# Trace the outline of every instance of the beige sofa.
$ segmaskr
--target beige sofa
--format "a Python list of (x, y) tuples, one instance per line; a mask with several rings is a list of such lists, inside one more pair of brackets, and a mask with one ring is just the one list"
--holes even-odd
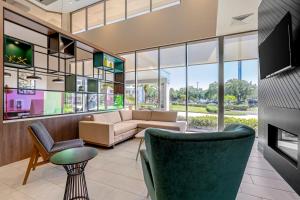
[(110, 112), (108, 113), (94, 114), (83, 120), (79, 122), (79, 137), (88, 143), (100, 145), (109, 147), (120, 142), (132, 137), (143, 129), (152, 127), (153, 128), (160, 128), (179, 131), (185, 132), (186, 128), (186, 122), (180, 122), (176, 121), (177, 117), (177, 112), (151, 111), (142, 111), (120, 110), (121, 111)]

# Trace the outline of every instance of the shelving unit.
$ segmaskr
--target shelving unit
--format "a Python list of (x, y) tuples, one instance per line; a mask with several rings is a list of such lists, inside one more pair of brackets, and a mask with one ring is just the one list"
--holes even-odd
[[(4, 58), (4, 72), (11, 75), (13, 77), (4, 77), (4, 89), (5, 93), (4, 110), (4, 120), (66, 114), (105, 111), (124, 108), (124, 60), (92, 45), (88, 45), (80, 39), (59, 30), (55, 30), (18, 15), (19, 14), (7, 12), (7, 20), (19, 29), (31, 32), (33, 36), (40, 34), (41, 38), (46, 37), (45, 43), (41, 44), (35, 43), (35, 39), (28, 41), (17, 34), (7, 35), (4, 36), (5, 46), (4, 56), (19, 56), (26, 59), (27, 62), (21, 64), (12, 62)], [(13, 75), (21, 73), (32, 75), (42, 78), (29, 83), (35, 85), (30, 90), (27, 88), (22, 88), (22, 84), (19, 84), (20, 79), (19, 75)], [(17, 92), (18, 90), (27, 91), (22, 95)], [(20, 19), (25, 23), (19, 24)], [(26, 85), (27, 80), (23, 77)], [(12, 84), (13, 81), (18, 84)]]
[(4, 64), (7, 66), (18, 68), (25, 68), (32, 67), (33, 65), (33, 45), (9, 36), (5, 36), (4, 39)]

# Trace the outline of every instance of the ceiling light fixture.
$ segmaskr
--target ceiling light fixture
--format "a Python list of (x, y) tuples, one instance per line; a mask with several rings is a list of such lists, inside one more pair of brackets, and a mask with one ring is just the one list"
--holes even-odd
[(4, 77), (8, 78), (11, 77), (11, 73), (8, 72), (4, 72)]
[(32, 75), (30, 75), (26, 77), (28, 80), (41, 80), (42, 78), (41, 77), (34, 74)]
[(41, 77), (36, 75), (35, 67), (33, 67), (33, 75), (30, 75), (26, 77), (26, 79), (31, 80), (41, 80), (42, 78)]
[(58, 77), (58, 78), (51, 80), (55, 83), (64, 83), (64, 80)]

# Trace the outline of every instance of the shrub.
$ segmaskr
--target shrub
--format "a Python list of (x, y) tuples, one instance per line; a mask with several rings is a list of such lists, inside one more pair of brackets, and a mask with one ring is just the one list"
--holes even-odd
[(224, 107), (226, 111), (236, 110), (239, 111), (247, 111), (249, 107), (248, 105), (225, 105)]
[(210, 116), (206, 115), (206, 116), (195, 117), (191, 117), (190, 120), (190, 125), (193, 127), (216, 127), (217, 125), (217, 117), (215, 116)]
[(253, 129), (257, 129), (258, 127), (258, 123), (257, 119), (253, 118), (247, 119), (241, 118), (229, 117), (225, 117), (224, 120), (225, 125), (233, 124), (234, 123), (243, 124), (253, 128)]
[(247, 105), (233, 105), (233, 110), (244, 111), (248, 111), (246, 110), (250, 107)]
[[(215, 116), (211, 116), (205, 115), (207, 116), (191, 117), (190, 120), (190, 126), (197, 128), (198, 127), (210, 127), (210, 128), (218, 126), (217, 125), (217, 117)], [(225, 117), (224, 120), (225, 125), (228, 125), (233, 123), (237, 123), (246, 125), (252, 127), (253, 129), (257, 129), (258, 125), (257, 119), (253, 118), (247, 119), (231, 117)]]
[(213, 113), (217, 113), (218, 109), (217, 106), (213, 105), (207, 105), (206, 110), (208, 111), (206, 112)]

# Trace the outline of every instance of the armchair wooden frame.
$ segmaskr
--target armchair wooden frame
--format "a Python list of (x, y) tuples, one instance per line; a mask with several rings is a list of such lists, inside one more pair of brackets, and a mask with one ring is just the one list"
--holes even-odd
[[(36, 167), (41, 165), (49, 163), (49, 160), (52, 154), (47, 151), (35, 135), (31, 127), (28, 127), (28, 131), (31, 137), (33, 142), (33, 146), (31, 156), (28, 165), (23, 182), (23, 184), (24, 186), (27, 182), (29, 175), (32, 169), (34, 171)], [(42, 157), (42, 161), (38, 162), (40, 156)]]

